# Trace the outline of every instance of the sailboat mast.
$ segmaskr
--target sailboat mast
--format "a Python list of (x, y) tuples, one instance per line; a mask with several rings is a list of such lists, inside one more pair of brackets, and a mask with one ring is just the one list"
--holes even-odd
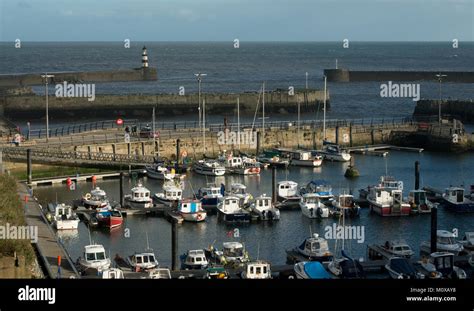
[(324, 76), (324, 93), (323, 110), (323, 141), (326, 140), (326, 103), (327, 97), (326, 99), (327, 89), (327, 78), (328, 77)]
[(262, 91), (262, 138), (264, 141), (265, 137), (265, 82), (263, 82)]
[(237, 132), (237, 142), (239, 151), (240, 153), (240, 100), (239, 102), (240, 98), (238, 96), (237, 99)]
[(205, 147), (206, 143), (205, 138), (206, 140), (205, 133), (205, 126), (206, 122), (205, 115), (205, 99), (203, 99), (202, 106), (203, 109), (202, 114), (202, 127), (203, 145), (203, 155), (205, 152)]

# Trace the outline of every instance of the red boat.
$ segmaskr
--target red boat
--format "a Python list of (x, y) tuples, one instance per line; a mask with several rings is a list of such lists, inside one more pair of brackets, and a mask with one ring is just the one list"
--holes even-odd
[(109, 212), (105, 213), (98, 213), (97, 218), (100, 226), (110, 228), (110, 229), (121, 226), (123, 222), (123, 218), (121, 212), (117, 210), (110, 210)]

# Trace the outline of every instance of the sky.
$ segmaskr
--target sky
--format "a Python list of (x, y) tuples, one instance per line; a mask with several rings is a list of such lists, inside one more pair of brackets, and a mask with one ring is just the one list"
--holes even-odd
[(352, 41), (451, 41), (455, 39), (462, 41), (474, 41), (474, 0), (0, 0), (0, 41), (13, 41), (17, 39), (24, 41), (121, 41), (128, 39), (135, 41), (231, 41), (235, 39), (251, 41), (341, 41), (345, 39)]

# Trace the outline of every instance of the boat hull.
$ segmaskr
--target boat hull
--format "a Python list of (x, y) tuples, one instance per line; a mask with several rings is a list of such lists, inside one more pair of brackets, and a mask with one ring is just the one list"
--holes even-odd
[(211, 176), (222, 176), (226, 173), (225, 169), (218, 169), (208, 168), (204, 168), (200, 166), (196, 166), (195, 168), (194, 166), (194, 172), (195, 172), (202, 175)]
[(183, 218), (184, 221), (193, 222), (200, 222), (205, 220), (207, 216), (206, 212), (197, 212), (195, 213), (180, 213)]
[(251, 218), (251, 217), (250, 213), (239, 212), (235, 213), (225, 213), (218, 209), (218, 213), (219, 219), (225, 222), (236, 223), (246, 223), (250, 222)]
[(74, 230), (78, 228), (79, 220), (77, 219), (73, 220), (73, 219), (69, 220), (63, 220), (57, 221), (55, 222), (55, 226), (57, 230)]
[(291, 165), (298, 166), (314, 167), (318, 167), (322, 165), (322, 161), (321, 159), (315, 160), (302, 160), (292, 159), (290, 163)]
[(456, 204), (443, 199), (440, 203), (440, 205), (444, 207), (447, 210), (452, 212), (461, 213), (473, 213), (474, 211), (474, 203), (462, 203)]
[(124, 200), (125, 206), (126, 206), (130, 208), (140, 209), (144, 209), (153, 207), (153, 203), (151, 202), (140, 202), (134, 201), (127, 199)]
[(408, 204), (404, 204), (400, 207), (399, 211), (395, 211), (391, 205), (383, 205), (372, 202), (369, 201), (370, 210), (377, 214), (384, 217), (393, 216), (409, 216), (411, 212), (411, 208)]
[(98, 220), (100, 226), (112, 229), (113, 228), (115, 228), (121, 226), (123, 222), (123, 218), (122, 217), (114, 216), (108, 216), (110, 217), (106, 217), (99, 219)]
[(297, 209), (299, 208), (300, 200), (301, 200), (300, 197), (286, 197), (278, 196), (277, 199), (278, 203), (279, 201), (278, 208), (281, 209)]
[(328, 218), (329, 216), (329, 209), (326, 207), (321, 207), (309, 208), (303, 205), (300, 205), (301, 210), (303, 215), (307, 217), (312, 219), (321, 218)]

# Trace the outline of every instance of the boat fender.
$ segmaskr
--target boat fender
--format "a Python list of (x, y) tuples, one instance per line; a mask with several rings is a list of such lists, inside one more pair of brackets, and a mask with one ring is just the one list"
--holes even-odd
[(84, 197), (85, 197), (85, 199), (89, 200), (91, 198), (91, 194), (90, 193), (86, 193)]
[(184, 158), (186, 158), (188, 155), (186, 150), (183, 150), (181, 153), (181, 157)]
[(201, 214), (197, 214), (197, 220), (202, 220), (202, 215)]

